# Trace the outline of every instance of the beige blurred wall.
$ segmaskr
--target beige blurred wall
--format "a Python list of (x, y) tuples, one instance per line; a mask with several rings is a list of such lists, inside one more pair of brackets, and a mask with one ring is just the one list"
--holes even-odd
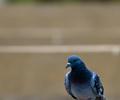
[[(0, 97), (1, 97), (5, 98), (2, 100), (12, 100), (10, 99), (5, 99), (10, 97), (14, 100), (23, 100), (25, 99), (17, 99), (14, 97), (19, 97), (21, 98), (25, 96), (26, 98), (25, 100), (32, 100), (34, 99), (29, 99), (29, 95), (31, 98), (36, 97), (36, 99), (35, 100), (62, 100), (60, 99), (67, 100), (71, 100), (65, 91), (64, 86), (64, 75), (66, 71), (65, 67), (66, 63), (66, 57), (71, 54), (70, 53), (58, 54), (22, 54), (24, 53), (19, 54), (13, 53), (15, 54), (0, 54)], [(79, 55), (83, 58), (89, 68), (97, 72), (101, 76), (105, 89), (105, 93), (108, 99), (111, 100), (118, 100), (120, 93), (119, 87), (120, 81), (119, 75), (120, 56), (116, 56), (110, 53), (76, 53)]]
[(86, 4), (66, 5), (62, 4), (60, 5), (48, 5), (42, 6), (44, 5), (24, 6), (1, 6), (0, 9), (0, 44), (3, 45), (8, 45), (12, 44), (17, 45), (26, 45), (24, 44), (33, 45), (56, 44), (119, 44), (120, 42), (120, 22), (119, 17), (120, 19), (120, 14), (119, 12), (120, 8), (119, 4)]
[[(120, 45), (120, 15), (119, 10), (120, 12), (120, 6), (117, 4), (82, 4), (78, 5), (78, 4), (74, 5), (68, 4), (70, 5), (29, 5), (25, 6), (21, 5), (15, 6), (7, 5), (9, 6), (0, 6), (0, 46), (11, 45), (49, 45), (53, 44), (60, 45), (73, 44), (77, 45), (90, 44), (116, 44)], [(65, 67), (66, 61), (66, 57), (72, 53), (55, 53), (51, 54), (33, 53), (0, 53), (0, 100), (62, 100), (72, 100), (67, 95), (65, 91), (63, 83), (64, 79), (64, 75), (66, 71)], [(79, 55), (85, 60), (88, 66), (100, 74), (104, 83), (105, 87), (105, 92), (109, 100), (118, 100), (120, 93), (119, 87), (120, 81), (119, 75), (120, 58), (120, 54), (104, 53), (76, 53)], [(23, 97), (27, 95), (29, 97)]]

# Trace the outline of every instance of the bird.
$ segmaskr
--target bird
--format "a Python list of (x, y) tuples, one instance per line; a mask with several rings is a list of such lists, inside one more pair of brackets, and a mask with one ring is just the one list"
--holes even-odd
[(73, 99), (78, 100), (106, 100), (104, 93), (104, 88), (101, 80), (99, 75), (96, 72), (92, 71), (89, 69), (88, 68), (84, 62), (79, 56), (75, 55), (70, 55), (72, 56), (68, 56), (67, 61), (67, 63), (66, 68), (70, 68), (71, 70), (66, 73), (65, 76), (64, 82), (65, 88), (67, 92)]

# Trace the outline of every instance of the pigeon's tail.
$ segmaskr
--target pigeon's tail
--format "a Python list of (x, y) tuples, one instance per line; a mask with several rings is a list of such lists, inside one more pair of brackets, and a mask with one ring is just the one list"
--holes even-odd
[(95, 100), (106, 100), (105, 96), (99, 96), (98, 98), (97, 96)]

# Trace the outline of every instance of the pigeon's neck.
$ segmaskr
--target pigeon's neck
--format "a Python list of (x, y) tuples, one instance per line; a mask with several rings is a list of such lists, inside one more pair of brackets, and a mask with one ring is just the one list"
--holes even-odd
[(72, 68), (71, 75), (73, 82), (78, 83), (84, 83), (90, 80), (92, 76), (92, 73), (85, 67), (81, 68), (83, 67), (79, 68), (75, 67), (77, 68), (73, 69)]

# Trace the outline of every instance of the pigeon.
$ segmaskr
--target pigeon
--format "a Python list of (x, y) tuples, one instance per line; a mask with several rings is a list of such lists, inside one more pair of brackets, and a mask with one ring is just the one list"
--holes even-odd
[(67, 93), (71, 96), (72, 96), (73, 99), (78, 100), (106, 100), (106, 99), (104, 95), (104, 88), (102, 84), (101, 80), (98, 74), (94, 72), (89, 69), (88, 69), (83, 61), (79, 56), (75, 55), (72, 55), (68, 57), (68, 61), (66, 67), (66, 68), (70, 68), (71, 70), (66, 73), (64, 83)]

